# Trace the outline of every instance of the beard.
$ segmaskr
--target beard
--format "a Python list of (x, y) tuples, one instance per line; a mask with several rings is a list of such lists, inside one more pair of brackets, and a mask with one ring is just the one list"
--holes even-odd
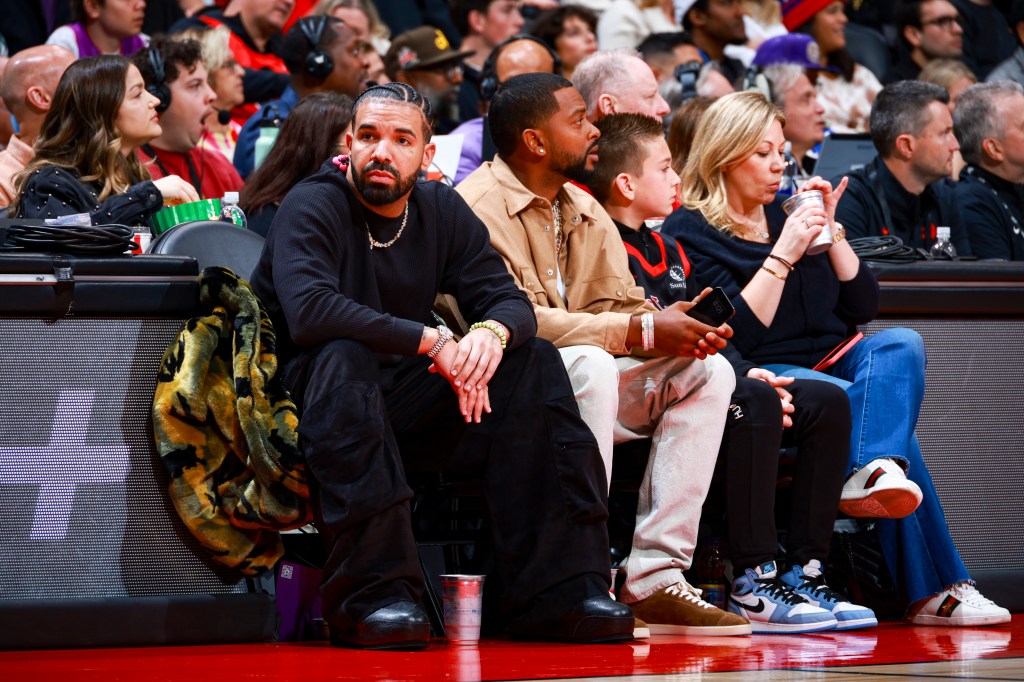
[(551, 170), (558, 173), (579, 184), (586, 185), (593, 179), (595, 172), (593, 168), (587, 168), (588, 155), (594, 152), (598, 147), (598, 142), (594, 141), (581, 156), (575, 157), (566, 152), (560, 152), (554, 155), (551, 162)]
[[(418, 179), (416, 175), (405, 177), (401, 175), (397, 168), (389, 164), (371, 161), (358, 173), (353, 172), (353, 180), (356, 188), (362, 198), (369, 204), (375, 206), (381, 206), (393, 203), (409, 192), (413, 187)], [(389, 186), (381, 186), (365, 179), (365, 175), (373, 171), (381, 171), (389, 173), (396, 178), (396, 184)]]

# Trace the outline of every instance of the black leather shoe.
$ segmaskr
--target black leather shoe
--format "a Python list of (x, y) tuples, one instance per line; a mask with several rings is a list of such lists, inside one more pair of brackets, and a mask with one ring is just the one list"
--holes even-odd
[(400, 601), (375, 611), (355, 625), (354, 630), (337, 634), (332, 628), (331, 635), (331, 643), (336, 646), (341, 646), (371, 649), (396, 649), (413, 650), (427, 648), (430, 636), (428, 618), (414, 602)]
[(634, 617), (630, 607), (603, 596), (596, 596), (582, 601), (566, 613), (548, 614), (529, 612), (509, 623), (508, 630), (513, 637), (520, 639), (563, 641), (577, 643), (595, 643), (631, 640), (634, 627)]

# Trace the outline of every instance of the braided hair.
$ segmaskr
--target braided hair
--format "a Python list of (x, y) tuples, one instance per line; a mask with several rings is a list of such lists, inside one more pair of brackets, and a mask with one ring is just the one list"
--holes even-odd
[(425, 98), (416, 89), (405, 83), (399, 82), (392, 82), (388, 83), (372, 85), (362, 92), (356, 99), (353, 106), (352, 115), (353, 124), (357, 119), (360, 106), (367, 100), (379, 100), (403, 102), (416, 107), (423, 115), (424, 140), (429, 142), (431, 135), (431, 128), (432, 112), (429, 100)]

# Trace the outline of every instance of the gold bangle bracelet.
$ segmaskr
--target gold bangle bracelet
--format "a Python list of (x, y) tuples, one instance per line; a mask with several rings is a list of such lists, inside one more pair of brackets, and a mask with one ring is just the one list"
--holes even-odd
[(760, 269), (770, 274), (776, 278), (784, 282), (786, 281), (786, 277), (783, 276), (767, 267), (767, 266), (762, 265)]

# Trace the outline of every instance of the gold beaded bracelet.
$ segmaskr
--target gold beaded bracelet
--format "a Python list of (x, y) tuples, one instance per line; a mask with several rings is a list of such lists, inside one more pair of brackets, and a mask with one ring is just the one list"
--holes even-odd
[(505, 351), (507, 344), (507, 335), (500, 325), (490, 322), (484, 321), (486, 322), (477, 322), (470, 326), (470, 331), (482, 328), (486, 329), (492, 332), (499, 340), (501, 349)]

